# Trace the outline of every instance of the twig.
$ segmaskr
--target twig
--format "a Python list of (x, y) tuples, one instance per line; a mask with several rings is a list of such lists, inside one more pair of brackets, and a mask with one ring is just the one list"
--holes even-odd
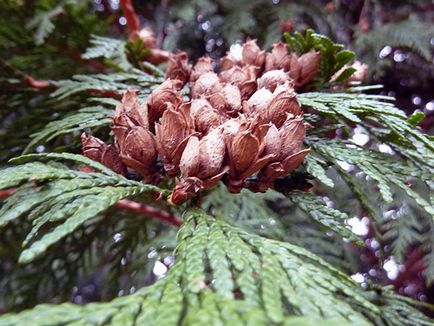
[(169, 213), (165, 211), (160, 210), (151, 206), (126, 199), (118, 201), (117, 206), (123, 208), (130, 210), (136, 213), (148, 215), (150, 217), (163, 221), (167, 222), (173, 225), (179, 226), (182, 224), (182, 220), (177, 216)]
[(135, 11), (131, 0), (121, 0), (120, 3), (122, 10), (127, 22), (128, 27), (131, 33), (139, 30), (140, 26), (140, 22), (138, 17)]
[(27, 84), (30, 88), (38, 89), (42, 89), (55, 85), (50, 85), (50, 82), (47, 80), (39, 80), (35, 79), (31, 76), (30, 75), (26, 75), (24, 78)]
[[(135, 213), (148, 215), (148, 216), (159, 220), (164, 221), (176, 226), (180, 226), (182, 224), (182, 220), (179, 216), (168, 213), (170, 212), (163, 211), (148, 205), (130, 200), (126, 199), (117, 201), (117, 207), (127, 209)], [(16, 188), (9, 188), (11, 189), (0, 190), (0, 199), (5, 199), (12, 195)]]
[(359, 18), (358, 24), (359, 28), (362, 32), (368, 32), (370, 29), (369, 15), (369, 0), (365, 0), (363, 3)]
[(13, 193), (15, 189), (13, 188), (9, 189), (1, 190), (0, 193), (0, 199), (5, 199), (12, 195), (12, 193)]
[(55, 44), (57, 45), (53, 45), (60, 50), (65, 52), (69, 57), (77, 61), (83, 62), (85, 64), (99, 72), (104, 74), (107, 73), (107, 67), (98, 61), (89, 59), (83, 59), (82, 57), (82, 53), (75, 49), (71, 49), (71, 48), (65, 50), (63, 46)]

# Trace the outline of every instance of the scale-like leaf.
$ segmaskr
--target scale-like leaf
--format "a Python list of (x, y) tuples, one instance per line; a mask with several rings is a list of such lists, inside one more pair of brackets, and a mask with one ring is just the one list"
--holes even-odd
[[(96, 303), (80, 306), (70, 304), (50, 305), (41, 305), (18, 314), (7, 314), (0, 317), (0, 324), (5, 325), (30, 324), (35, 325), (62, 325), (85, 324), (89, 325), (146, 323), (154, 325), (191, 325), (207, 323), (267, 325), (271, 323), (281, 323), (287, 325), (337, 324), (342, 325), (371, 325), (373, 321), (390, 325), (430, 325), (433, 321), (411, 306), (414, 302), (391, 293), (386, 289), (373, 293), (363, 289), (346, 276), (306, 250), (290, 244), (266, 239), (248, 233), (205, 214), (201, 209), (189, 209), (185, 215), (185, 222), (179, 233), (175, 264), (166, 277), (149, 287), (143, 288), (131, 295), (121, 297), (106, 303)], [(246, 272), (251, 275), (250, 280), (245, 279), (240, 287), (218, 287), (221, 281), (238, 284), (238, 279), (246, 276)], [(211, 257), (216, 258), (224, 267), (209, 263)], [(231, 256), (241, 258), (238, 263), (232, 264)], [(199, 274), (192, 274), (192, 269), (201, 270)]]
[[(65, 153), (61, 154), (51, 154), (37, 154), (24, 156), (15, 160), (16, 161), (40, 158), (71, 160), (76, 163), (86, 164), (99, 172), (88, 173), (69, 169), (65, 166), (58, 163), (49, 165), (39, 162), (28, 163), (0, 171), (0, 189), (3, 188), (24, 185), (17, 189), (0, 210), (0, 226), (3, 226), (19, 218), (24, 217), (33, 222), (33, 227), (25, 241), (25, 245), (33, 241), (21, 254), (20, 262), (27, 263), (42, 255), (49, 247), (73, 232), (82, 225), (116, 203), (118, 200), (145, 192), (162, 191), (156, 187), (129, 180), (115, 173), (102, 165), (83, 156)], [(35, 240), (40, 228), (47, 223), (55, 223), (54, 227)], [(34, 184), (31, 189), (27, 183)]]

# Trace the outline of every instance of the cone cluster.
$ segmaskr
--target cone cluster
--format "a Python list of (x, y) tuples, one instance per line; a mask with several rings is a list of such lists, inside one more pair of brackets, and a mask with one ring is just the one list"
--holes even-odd
[[(180, 204), (195, 196), (201, 191), (213, 187), (222, 179), (230, 192), (237, 193), (243, 188), (262, 192), (273, 186), (276, 179), (286, 176), (300, 165), (310, 150), (301, 148), (308, 126), (303, 120), (303, 113), (297, 100), (295, 89), (304, 86), (314, 78), (319, 69), (320, 53), (310, 52), (299, 57), (289, 53), (286, 45), (282, 43), (275, 44), (271, 52), (267, 53), (259, 48), (254, 40), (249, 40), (235, 51), (231, 51), (221, 60), (219, 72), (215, 72), (213, 59), (206, 57), (200, 58), (194, 66), (189, 64), (187, 53), (181, 52), (170, 56), (166, 72), (166, 80), (151, 92), (146, 103), (140, 104), (135, 91), (129, 89), (124, 95), (121, 104), (117, 106), (112, 125), (115, 141), (115, 145), (108, 145), (93, 136), (82, 135), (83, 153), (90, 158), (100, 162), (121, 174), (133, 169), (148, 183), (158, 184), (166, 175), (177, 180), (170, 200), (175, 204)], [(189, 87), (189, 99), (180, 92), (187, 83)]]

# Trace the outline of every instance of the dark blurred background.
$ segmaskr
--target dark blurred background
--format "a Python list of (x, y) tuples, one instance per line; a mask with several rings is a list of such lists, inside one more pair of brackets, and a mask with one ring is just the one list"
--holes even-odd
[[(410, 115), (417, 110), (425, 113), (426, 117), (419, 126), (427, 132), (434, 135), (434, 2), (424, 0), (337, 0), (333, 1), (313, 0), (294, 1), (274, 0), (184, 0), (140, 1), (136, 0), (134, 6), (143, 26), (152, 28), (156, 34), (158, 47), (169, 51), (184, 50), (194, 59), (207, 54), (217, 60), (234, 44), (243, 42), (247, 37), (257, 38), (260, 46), (269, 49), (272, 44), (279, 41), (283, 32), (304, 31), (311, 28), (356, 52), (358, 60), (369, 65), (369, 77), (364, 84), (383, 84), (382, 93), (396, 98), (396, 104)], [(55, 112), (46, 92), (41, 95), (33, 90), (16, 93), (1, 86), (4, 81), (18, 80), (27, 74), (39, 79), (68, 79), (74, 74), (100, 71), (99, 65), (84, 65), (80, 57), (88, 46), (91, 33), (123, 39), (129, 35), (119, 0), (65, 0), (61, 1), (47, 0), (0, 0), (0, 159), (2, 166), (6, 159), (20, 154), (29, 141), (28, 134), (40, 130), (49, 122), (65, 114), (75, 103), (69, 99), (55, 103)], [(434, 263), (425, 259), (433, 256), (434, 248), (425, 250), (432, 255), (426, 256), (415, 246), (402, 249), (404, 253), (400, 259), (393, 256), (391, 246), (385, 241), (383, 249), (373, 236), (366, 218), (352, 218), (350, 224), (355, 232), (364, 238), (367, 245), (366, 249), (351, 248), (351, 268), (345, 269), (357, 282), (364, 283), (372, 280), (395, 286), (397, 291), (422, 301), (434, 302), (434, 286), (427, 282), (423, 273), (424, 267), (429, 265), (432, 272)], [(158, 244), (151, 244), (138, 253), (139, 257), (127, 257), (130, 262), (147, 260), (146, 271), (139, 277), (128, 272), (123, 250), (119, 255), (121, 281), (129, 285), (126, 279), (133, 279), (135, 286), (151, 283), (166, 272), (171, 263), (171, 251), (175, 232), (171, 230), (157, 255)], [(80, 303), (105, 299), (114, 293), (121, 295), (128, 292), (116, 288), (106, 296), (102, 279), (107, 271), (107, 262), (102, 261), (94, 274), (81, 276), (82, 281), (73, 284), (71, 296), (73, 302)], [(10, 275), (7, 263), (1, 263), (0, 297)], [(141, 237), (146, 238), (147, 231), (150, 239), (163, 230), (153, 224)], [(392, 214), (418, 214), (405, 207), (394, 213), (385, 212), (385, 218)], [(1, 253), (6, 259), (18, 254), (10, 249)], [(378, 253), (381, 248), (386, 254), (387, 259), (380, 262)], [(134, 231), (142, 221), (131, 219), (136, 223), (130, 227)], [(18, 303), (28, 307), (36, 301), (23, 301)], [(94, 250), (100, 252), (110, 251), (101, 245)], [(343, 203), (348, 201), (347, 194), (340, 194)], [(27, 273), (16, 278), (31, 279)], [(422, 232), (432, 232), (434, 228), (427, 228)], [(112, 237), (115, 244), (122, 239)], [(97, 237), (109, 236), (107, 231)], [(59, 281), (59, 288), (66, 287)], [(11, 287), (9, 294), (17, 290)], [(46, 292), (51, 293), (47, 284)], [(125, 252), (129, 251), (127, 242)], [(116, 215), (114, 219), (122, 219)]]

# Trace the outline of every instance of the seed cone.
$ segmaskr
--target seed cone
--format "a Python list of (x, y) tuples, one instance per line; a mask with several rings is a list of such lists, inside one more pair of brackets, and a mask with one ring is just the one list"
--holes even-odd
[(190, 113), (190, 106), (184, 104), (176, 108), (170, 103), (169, 108), (164, 112), (160, 122), (155, 125), (156, 143), (159, 155), (163, 162), (165, 170), (169, 176), (175, 176), (179, 170), (179, 164), (181, 157), (190, 135), (194, 132), (194, 123)]
[(112, 128), (117, 146), (119, 149), (119, 157), (126, 166), (137, 171), (147, 182), (154, 182), (154, 174), (157, 170), (156, 166), (157, 152), (153, 134), (149, 130), (148, 112), (147, 111), (148, 107), (139, 103), (136, 92), (128, 89), (122, 100), (121, 104), (117, 106), (116, 113), (112, 118), (113, 123)]
[(225, 154), (225, 145), (223, 135), (220, 129), (214, 129), (200, 140), (195, 136), (191, 136), (181, 158), (180, 165), (181, 174), (180, 179), (175, 187), (171, 196), (171, 201), (175, 204), (180, 204), (193, 197), (200, 191), (206, 189), (214, 187), (217, 183), (228, 170), (228, 167), (223, 166)]
[(179, 52), (179, 53), (171, 55), (169, 59), (166, 71), (165, 77), (169, 79), (181, 81), (183, 85), (189, 80), (192, 69), (191, 65), (188, 62), (188, 56), (186, 52)]
[[(220, 60), (220, 71), (215, 71), (214, 62), (209, 56), (202, 57), (192, 67), (185, 52), (179, 52), (170, 56), (166, 72), (166, 80), (152, 91), (145, 102), (140, 102), (135, 91), (127, 90), (113, 117), (112, 129), (115, 137), (115, 146), (106, 144), (96, 139), (83, 135), (83, 151), (85, 155), (106, 165), (119, 173), (125, 174), (127, 168), (140, 174), (145, 182), (158, 183), (164, 174), (175, 179), (176, 183), (170, 199), (175, 204), (181, 204), (197, 195), (202, 191), (213, 187), (222, 179), (230, 192), (237, 193), (246, 188), (255, 191), (264, 191), (273, 187), (276, 179), (283, 177), (295, 170), (309, 153), (309, 149), (303, 149), (303, 142), (308, 125), (303, 122), (303, 112), (296, 98), (295, 90), (309, 83), (316, 75), (319, 69), (320, 53), (310, 52), (299, 57), (289, 53), (287, 45), (280, 43), (274, 44), (271, 52), (267, 53), (259, 48), (255, 40), (248, 40), (245, 44), (232, 47), (230, 52)], [(190, 91), (190, 98), (183, 97), (180, 90), (186, 83)]]
[(108, 145), (98, 138), (91, 136), (87, 136), (84, 132), (81, 136), (83, 154), (87, 157), (93, 160), (101, 163), (111, 169), (115, 172), (119, 174), (125, 175), (127, 171), (125, 166), (120, 159), (119, 154), (116, 148), (112, 145)]
[(213, 69), (214, 61), (209, 56), (206, 56), (199, 58), (197, 62), (194, 66), (192, 72), (190, 76), (190, 81), (194, 83), (197, 79), (203, 75), (208, 72), (214, 72), (214, 67)]
[(169, 60), (170, 56), (169, 52), (161, 50), (156, 47), (156, 40), (155, 35), (151, 28), (147, 27), (140, 30), (132, 32), (129, 37), (130, 41), (134, 42), (140, 39), (142, 43), (142, 47), (149, 50), (149, 55), (144, 59), (151, 63), (156, 65), (160, 64)]
[(319, 72), (320, 66), (321, 57), (319, 52), (311, 51), (298, 57), (294, 54), (291, 54), (291, 60), (290, 77), (294, 80), (296, 88), (299, 88), (309, 83), (317, 74)]
[(147, 104), (149, 113), (149, 123), (154, 123), (161, 117), (168, 106), (168, 103), (172, 103), (172, 105), (176, 107), (183, 103), (182, 97), (179, 91), (182, 86), (182, 82), (179, 80), (166, 79), (162, 84), (152, 91), (148, 98)]

